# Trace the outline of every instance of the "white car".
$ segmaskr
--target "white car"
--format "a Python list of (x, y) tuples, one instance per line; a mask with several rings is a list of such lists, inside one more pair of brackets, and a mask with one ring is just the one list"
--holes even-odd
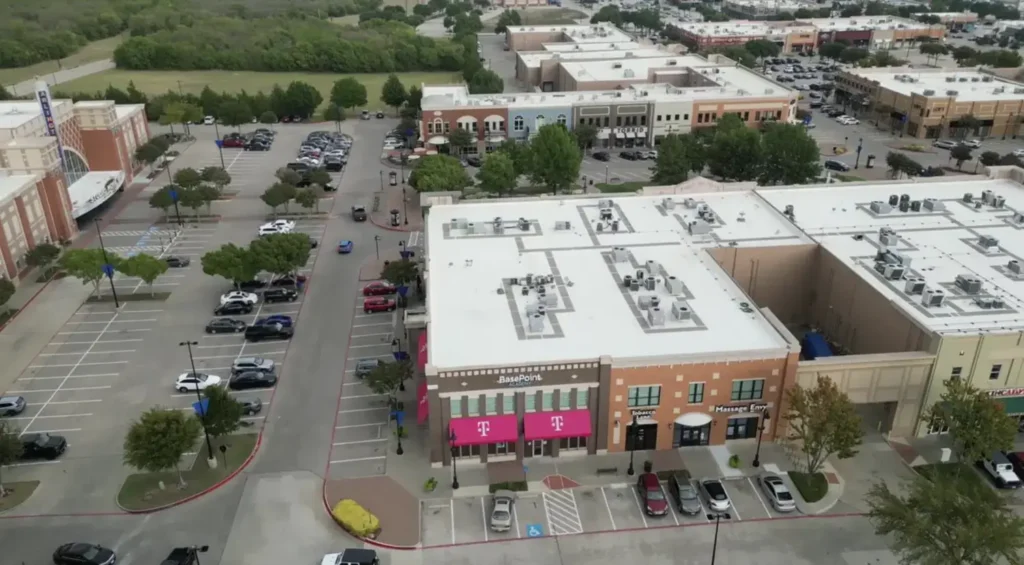
[(242, 291), (232, 291), (220, 296), (220, 305), (224, 305), (230, 302), (242, 302), (251, 305), (258, 303), (258, 297), (256, 294)]
[(1020, 158), (1024, 158), (1024, 149), (1013, 150), (1013, 155)]
[(981, 148), (981, 139), (971, 139), (960, 142), (964, 145), (973, 148)]
[(214, 125), (216, 120), (213, 116), (205, 116), (203, 120), (203, 125)]
[(276, 234), (287, 233), (286, 231), (281, 230), (275, 226), (264, 225), (259, 228), (258, 233), (259, 236), (263, 236)]
[(175, 387), (176, 390), (183, 393), (189, 392), (200, 391), (212, 386), (222, 386), (223, 380), (218, 376), (201, 373), (186, 372), (177, 377)]
[(283, 231), (287, 232), (291, 232), (295, 227), (295, 222), (290, 220), (284, 219), (278, 219), (264, 225), (272, 225)]
[(859, 124), (859, 120), (855, 118), (848, 116), (842, 116), (836, 119), (838, 122), (844, 125), (855, 125)]

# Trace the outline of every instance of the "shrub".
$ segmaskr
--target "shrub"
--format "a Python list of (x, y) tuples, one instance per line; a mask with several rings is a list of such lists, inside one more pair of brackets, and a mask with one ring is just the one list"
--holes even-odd
[(824, 497), (828, 490), (828, 483), (827, 479), (823, 473), (819, 472), (813, 474), (791, 471), (789, 476), (802, 497), (807, 502), (811, 503), (819, 501)]
[(678, 475), (682, 476), (687, 480), (691, 480), (691, 475), (689, 471), (684, 468), (673, 470), (664, 470), (656, 472), (656, 475), (660, 481), (668, 480), (671, 476)]
[(740, 464), (740, 459), (738, 455), (734, 454), (730, 456), (728, 462), (729, 466), (734, 469), (739, 468)]
[(518, 492), (528, 490), (528, 485), (526, 481), (513, 481), (509, 482), (504, 482), (494, 483), (489, 486), (489, 492), (493, 493), (499, 490), (508, 490)]
[(435, 477), (430, 477), (424, 484), (424, 492), (432, 492), (437, 488), (438, 482)]

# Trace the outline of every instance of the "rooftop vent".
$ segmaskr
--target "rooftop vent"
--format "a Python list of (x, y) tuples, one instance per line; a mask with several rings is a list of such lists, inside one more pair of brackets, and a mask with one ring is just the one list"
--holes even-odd
[(618, 68), (622, 68), (622, 64), (620, 63), (614, 63), (613, 66), (613, 68), (618, 69)]
[(965, 274), (963, 275), (958, 275), (955, 280), (955, 285), (967, 294), (977, 294), (981, 292), (982, 286), (982, 282), (979, 278), (969, 274)]
[(931, 96), (935, 95), (935, 91), (931, 89), (927, 89), (923, 91), (923, 95), (926, 96)]
[(1024, 88), (1020, 87), (1016, 87), (1018, 88), (1014, 88), (1014, 94), (1024, 94)]
[(964, 83), (968, 81), (968, 78), (966, 77), (959, 77), (958, 80), (958, 82)]
[(947, 82), (956, 82), (956, 77), (952, 76), (949, 76), (945, 78), (946, 83)]
[(947, 96), (956, 96), (960, 93), (956, 90), (947, 90), (946, 93)]
[(972, 77), (971, 80), (972, 83), (979, 82), (980, 82), (980, 77)]

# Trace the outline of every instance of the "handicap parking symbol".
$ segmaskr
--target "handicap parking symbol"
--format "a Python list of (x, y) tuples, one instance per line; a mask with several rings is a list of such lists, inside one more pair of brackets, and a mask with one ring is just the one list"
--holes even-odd
[(528, 524), (526, 527), (527, 536), (531, 538), (536, 537), (543, 537), (544, 535), (543, 526), (540, 524)]

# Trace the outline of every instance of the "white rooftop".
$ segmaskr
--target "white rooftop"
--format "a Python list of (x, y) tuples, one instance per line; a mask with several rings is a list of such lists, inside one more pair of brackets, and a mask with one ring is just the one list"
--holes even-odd
[(782, 36), (792, 33), (813, 33), (817, 30), (813, 25), (795, 24), (781, 24), (777, 22), (747, 21), (743, 19), (723, 22), (679, 22), (672, 25), (677, 28), (694, 36), (715, 37), (747, 37)]
[(893, 68), (865, 69), (856, 68), (845, 71), (876, 82), (882, 87), (907, 96), (913, 94), (921, 96), (954, 97), (960, 102), (975, 102), (993, 100), (1017, 100), (1024, 99), (1024, 84), (970, 69), (945, 70), (941, 69)]
[[(612, 42), (578, 43), (546, 43), (541, 46), (544, 51), (556, 52), (579, 51), (600, 51), (629, 50), (638, 49), (642, 48), (641, 44), (631, 41), (617, 43)], [(527, 55), (533, 52), (526, 52)]]
[(821, 6), (813, 2), (794, 0), (726, 0), (726, 4), (771, 10), (778, 12), (789, 11), (791, 12), (803, 8), (818, 8)]
[(627, 49), (588, 50), (557, 52), (522, 52), (516, 53), (527, 68), (539, 67), (543, 61), (557, 59), (563, 61), (596, 60), (619, 60), (627, 57), (636, 58), (662, 58), (667, 55), (666, 51), (650, 47), (644, 48), (638, 47)]
[(611, 24), (603, 23), (599, 24), (575, 25), (520, 26), (508, 26), (508, 34), (541, 33), (563, 33), (562, 39), (569, 43), (616, 43), (633, 41), (632, 37)]
[[(0, 129), (12, 129), (17, 128), (34, 119), (42, 115), (42, 111), (38, 102), (34, 100), (28, 101), (8, 101), (0, 102)], [(56, 115), (58, 108), (65, 104), (70, 104), (71, 100), (61, 100), (59, 99), (52, 102), (53, 111)]]
[[(535, 199), (434, 205), (427, 219), (430, 329), (429, 360), (438, 370), (594, 358), (609, 354), (616, 361), (630, 360), (657, 362), (696, 358), (757, 358), (782, 354), (788, 345), (705, 250), (712, 247), (808, 244), (806, 237), (755, 194), (747, 191), (730, 193), (604, 198)], [(655, 277), (653, 290), (627, 288), (624, 277), (636, 278), (638, 270)], [(652, 311), (650, 297), (658, 297), (659, 305)], [(689, 224), (697, 221), (691, 235)]]
[(116, 105), (115, 107), (117, 119), (120, 120), (130, 117), (145, 111), (145, 104), (127, 104), (125, 105)]
[[(965, 180), (954, 177), (944, 181), (882, 184), (835, 184), (822, 187), (758, 190), (759, 195), (780, 211), (792, 204), (796, 224), (832, 254), (836, 255), (923, 327), (941, 333), (974, 333), (1024, 328), (1024, 277), (1018, 271), (1024, 269), (1024, 186), (1009, 180)], [(889, 238), (890, 249), (902, 256), (906, 267), (901, 280), (889, 280), (874, 268), (880, 243), (880, 229), (891, 228), (896, 236)], [(905, 193), (912, 204), (908, 211), (884, 211), (892, 195), (900, 199)], [(921, 302), (931, 289), (941, 290), (945, 296), (941, 305), (928, 307)], [(907, 293), (908, 279), (921, 279), (925, 292)], [(871, 202), (884, 202), (881, 211), (872, 211)], [(956, 280), (965, 274), (964, 285), (973, 289), (962, 288)], [(971, 202), (964, 202), (969, 192)]]
[(0, 174), (0, 203), (5, 203), (11, 199), (20, 195), (23, 191), (32, 186), (38, 181), (38, 175), (6, 175)]
[(799, 20), (815, 26), (820, 32), (837, 31), (868, 30), (900, 30), (904, 29), (919, 30), (929, 29), (933, 26), (909, 19), (886, 15), (878, 16), (861, 16), (841, 18), (813, 18)]

